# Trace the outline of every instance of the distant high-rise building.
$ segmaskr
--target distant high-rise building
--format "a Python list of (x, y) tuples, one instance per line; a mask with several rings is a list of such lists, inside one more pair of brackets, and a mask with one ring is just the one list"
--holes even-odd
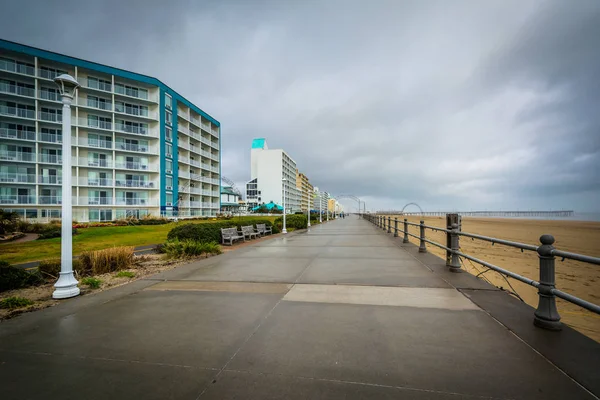
[(302, 211), (306, 212), (308, 208), (312, 209), (313, 199), (313, 187), (310, 183), (308, 178), (305, 174), (300, 172), (297, 169), (296, 180), (296, 186), (301, 192), (301, 196), (300, 207)]
[(292, 213), (296, 211), (300, 211), (300, 192), (296, 186), (296, 163), (283, 149), (269, 149), (264, 138), (258, 138), (253, 140), (251, 148), (251, 179), (246, 185), (246, 200), (249, 209), (258, 205), (265, 203), (273, 202), (279, 205), (284, 205), (283, 199), (285, 195), (285, 205), (287, 213)]
[[(60, 218), (63, 198), (72, 201), (74, 218), (81, 221), (105, 221), (128, 217), (142, 217), (147, 215), (182, 216), (214, 216), (220, 209), (220, 123), (156, 78), (7, 41), (0, 40), (0, 207), (17, 213), (23, 217), (34, 219)], [(72, 137), (72, 167), (73, 185), (71, 193), (62, 194), (62, 102), (52, 78), (65, 73), (72, 76), (81, 84), (72, 103), (72, 129), (69, 133)]]

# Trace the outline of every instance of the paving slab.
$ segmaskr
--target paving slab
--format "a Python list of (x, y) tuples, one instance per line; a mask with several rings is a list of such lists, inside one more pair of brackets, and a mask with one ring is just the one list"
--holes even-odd
[(88, 309), (85, 313), (72, 314), (0, 343), (0, 350), (13, 350), (27, 352), (37, 352), (85, 357), (181, 365), (209, 368), (220, 368), (235, 352), (247, 337), (282, 296), (278, 294), (258, 294), (176, 291), (145, 291)]
[(400, 261), (396, 259), (345, 258), (341, 259), (331, 258), (316, 258), (302, 275), (297, 283), (344, 284), (356, 284), (390, 286), (429, 287), (440, 287), (449, 288), (450, 286), (441, 278), (422, 266), (417, 260)]
[(294, 282), (310, 264), (312, 260), (311, 258), (290, 258), (290, 259), (279, 257), (248, 257), (246, 252), (245, 257), (225, 259), (206, 267), (197, 269), (183, 279), (188, 280), (211, 281), (235, 281), (258, 282)]
[(353, 382), (348, 382), (289, 376), (278, 374), (250, 373), (246, 371), (235, 371), (225, 370), (201, 397), (201, 399), (212, 400), (231, 400), (235, 399), (258, 400), (273, 400), (278, 399), (297, 400), (316, 399), (339, 400), (369, 400), (373, 399), (382, 400), (412, 399), (417, 400), (437, 400), (482, 399), (478, 396), (470, 396), (463, 394), (455, 394), (408, 388), (364, 384)]
[(187, 281), (164, 281), (145, 289), (150, 291), (154, 290), (165, 291), (179, 290), (184, 291), (206, 291), (223, 292), (246, 293), (279, 294), (283, 294), (287, 293), (293, 284), (269, 283), (237, 282), (209, 282)]
[(362, 247), (337, 247), (329, 246), (321, 251), (319, 255), (320, 257), (335, 258), (369, 258), (374, 260), (379, 259), (411, 260), (412, 257), (406, 253), (395, 247), (372, 247), (368, 246)]
[(312, 258), (326, 251), (327, 247), (313, 246), (300, 247), (280, 246), (271, 247), (267, 246), (256, 246), (248, 249), (242, 253), (245, 258), (284, 258), (288, 259), (297, 258)]
[(0, 380), (2, 387), (0, 397), (4, 400), (43, 399), (80, 400), (123, 400), (136, 399), (153, 400), (176, 399), (195, 399), (211, 381), (218, 371), (184, 366), (127, 362), (115, 360), (83, 358), (44, 354), (28, 354), (0, 351)]
[(257, 332), (243, 347), (227, 367), (234, 370), (376, 384), (469, 395), (521, 399), (592, 399), (592, 397), (485, 313), (480, 311), (459, 311), (420, 308), (311, 303), (283, 301), (273, 311)]

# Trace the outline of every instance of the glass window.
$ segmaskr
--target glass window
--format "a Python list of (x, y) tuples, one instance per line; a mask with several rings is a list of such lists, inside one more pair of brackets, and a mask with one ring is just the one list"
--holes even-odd
[(167, 173), (172, 173), (172, 161), (170, 160), (166, 160), (165, 163), (165, 168)]
[(166, 177), (166, 181), (165, 185), (168, 187), (172, 187), (173, 183), (173, 178), (169, 176)]
[(166, 113), (166, 123), (170, 125), (172, 125), (172, 113), (168, 111)]
[(172, 129), (169, 127), (165, 127), (165, 134), (166, 140), (171, 141), (172, 141)]
[(170, 95), (166, 94), (165, 95), (165, 107), (170, 110), (171, 108), (172, 110), (172, 99)]
[(172, 145), (170, 144), (165, 144), (166, 152), (166, 156), (168, 157), (172, 157)]

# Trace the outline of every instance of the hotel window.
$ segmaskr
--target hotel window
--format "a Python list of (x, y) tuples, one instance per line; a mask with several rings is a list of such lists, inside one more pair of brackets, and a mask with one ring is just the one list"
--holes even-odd
[(166, 94), (165, 95), (165, 107), (170, 110), (172, 109), (172, 99), (170, 95)]
[(165, 127), (165, 134), (166, 140), (171, 141), (172, 141), (172, 129), (169, 127)]
[(111, 82), (106, 80), (88, 76), (87, 80), (88, 86), (88, 87), (105, 91), (112, 91), (112, 84)]
[(168, 111), (166, 113), (166, 123), (170, 125), (172, 125), (172, 113)]
[(173, 167), (172, 162), (171, 160), (165, 160), (165, 165), (166, 173), (172, 174)]
[(172, 145), (168, 144), (165, 144), (166, 154), (166, 156), (172, 158)]

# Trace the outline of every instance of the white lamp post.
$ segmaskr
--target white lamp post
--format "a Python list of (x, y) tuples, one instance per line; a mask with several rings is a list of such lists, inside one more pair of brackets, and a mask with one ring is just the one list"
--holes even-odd
[(282, 179), (283, 185), (283, 221), (282, 234), (286, 234), (287, 233), (286, 226), (286, 212), (285, 203), (286, 189), (285, 184), (286, 186), (287, 179), (285, 178)]
[(79, 85), (75, 79), (67, 74), (62, 74), (54, 79), (59, 89), (63, 104), (62, 117), (62, 215), (61, 238), (61, 269), (58, 281), (54, 284), (55, 290), (53, 294), (53, 299), (63, 299), (73, 297), (79, 295), (80, 291), (77, 285), (78, 283), (73, 274), (72, 265), (72, 213), (71, 152), (71, 104), (75, 94), (75, 90)]

